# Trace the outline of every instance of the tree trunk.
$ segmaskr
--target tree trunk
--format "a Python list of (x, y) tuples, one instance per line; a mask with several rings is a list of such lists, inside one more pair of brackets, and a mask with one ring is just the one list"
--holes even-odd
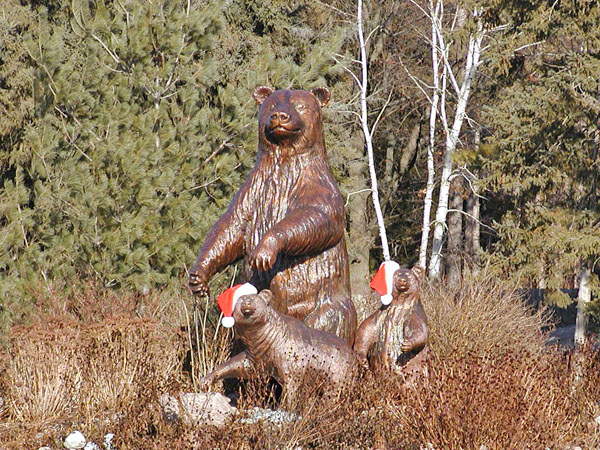
[(472, 266), (475, 270), (479, 266), (480, 236), (480, 226), (479, 221), (480, 217), (480, 203), (479, 198), (476, 193), (470, 192), (465, 203), (465, 211), (468, 215), (465, 219), (465, 251)]
[(414, 165), (417, 158), (419, 147), (420, 136), (422, 124), (422, 119), (413, 126), (405, 148), (401, 150), (398, 163), (396, 164), (395, 158), (397, 146), (395, 145), (395, 140), (392, 140), (391, 144), (386, 151), (385, 177), (382, 183), (384, 187), (382, 207), (385, 213), (385, 206), (396, 196), (400, 181)]
[[(472, 270), (476, 271), (479, 265), (480, 237), (480, 200), (477, 187), (472, 180), (465, 203), (465, 212), (467, 213), (465, 219), (465, 252), (468, 257)], [(474, 138), (474, 144), (476, 152), (479, 152), (480, 136), (480, 131), (476, 130)]]
[(451, 211), (448, 214), (448, 235), (446, 265), (446, 273), (448, 285), (452, 287), (456, 287), (461, 283), (462, 273), (462, 244), (463, 240), (462, 237), (463, 185), (461, 177), (456, 177), (452, 183), (452, 190), (450, 202), (450, 207)]
[(437, 43), (436, 20), (439, 13), (440, 3), (434, 8), (430, 1), (430, 13), (432, 18), (431, 39), (432, 60), (433, 90), (429, 114), (429, 140), (427, 148), (427, 179), (425, 191), (423, 217), (423, 221), (419, 254), (419, 265), (425, 270), (427, 266), (427, 253), (431, 223), (431, 212), (433, 200), (433, 193), (435, 185), (435, 169), (434, 162), (435, 140), (436, 125), (438, 106), (440, 99), (439, 60), (439, 53)]
[(367, 52), (363, 28), (363, 22), (362, 18), (363, 10), (363, 4), (362, 0), (358, 0), (357, 5), (357, 27), (360, 49), (360, 54), (361, 76), (359, 84), (360, 92), (360, 106), (361, 112), (360, 117), (368, 159), (371, 184), (371, 195), (378, 226), (384, 260), (390, 260), (389, 248), (383, 215), (380, 204), (377, 179), (376, 174), (372, 141), (372, 130), (369, 129), (368, 118), (367, 96), (368, 90), (368, 71)]
[[(465, 75), (460, 90), (456, 107), (453, 125), (451, 130), (446, 129), (446, 141), (444, 157), (434, 231), (432, 241), (432, 252), (429, 267), (429, 278), (434, 279), (439, 279), (441, 274), (441, 263), (444, 232), (447, 221), (450, 181), (453, 168), (453, 158), (457, 145), (459, 136), (466, 113), (471, 86), (479, 61), (483, 36), (482, 26), (479, 22), (477, 33), (470, 36), (469, 45), (465, 67)], [(442, 109), (442, 117), (445, 122), (445, 114)], [(443, 99), (446, 92), (442, 92)]]
[(590, 282), (591, 270), (590, 265), (583, 263), (580, 275), (580, 283), (577, 304), (577, 310), (575, 330), (574, 341), (575, 345), (578, 346), (585, 344), (585, 335), (587, 324), (587, 316), (585, 312), (587, 306), (591, 301), (591, 295)]
[(370, 194), (369, 189), (369, 184), (364, 155), (361, 151), (362, 147), (362, 137), (356, 136), (356, 143), (354, 155), (350, 155), (348, 166), (349, 179), (353, 183), (345, 188), (356, 193), (349, 196), (346, 210), (348, 218), (348, 249), (350, 264), (350, 279), (352, 291), (352, 298), (357, 310), (359, 322), (363, 319), (370, 310), (371, 302), (370, 303), (371, 293), (369, 286), (370, 276), (370, 269), (369, 265), (370, 251), (374, 243), (375, 239), (368, 215)]
[(404, 176), (413, 166), (416, 159), (417, 154), (418, 150), (422, 123), (421, 117), (418, 122), (413, 127), (408, 141), (406, 147), (402, 152), (400, 157), (399, 168), (398, 170), (400, 177)]

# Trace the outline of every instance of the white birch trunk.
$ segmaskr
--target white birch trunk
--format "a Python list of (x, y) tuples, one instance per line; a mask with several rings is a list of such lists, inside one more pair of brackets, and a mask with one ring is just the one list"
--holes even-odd
[(427, 150), (427, 180), (424, 204), (422, 232), (419, 256), (419, 265), (425, 269), (427, 266), (427, 251), (431, 226), (430, 220), (433, 197), (435, 173), (434, 160), (435, 134), (436, 129), (437, 111), (440, 98), (439, 60), (437, 40), (436, 21), (440, 11), (440, 5), (439, 1), (434, 9), (433, 0), (430, 0), (429, 4), (432, 23), (432, 38), (431, 42), (432, 56), (433, 84), (433, 93), (430, 110), (429, 123), (429, 140)]
[(585, 335), (587, 324), (587, 318), (585, 312), (584, 312), (587, 306), (591, 301), (591, 296), (590, 281), (591, 271), (589, 265), (585, 264), (582, 267), (580, 274), (580, 283), (577, 302), (577, 310), (575, 330), (574, 340), (575, 346), (583, 345), (585, 342)]
[(481, 23), (479, 23), (477, 34), (470, 37), (466, 62), (464, 79), (460, 88), (453, 124), (451, 131), (447, 132), (446, 145), (440, 186), (439, 197), (432, 243), (432, 251), (429, 269), (429, 278), (438, 280), (441, 276), (441, 259), (444, 234), (448, 209), (448, 203), (451, 175), (453, 168), (453, 155), (456, 148), (461, 128), (465, 117), (471, 86), (479, 61), (483, 36)]
[(360, 49), (361, 76), (360, 91), (361, 117), (361, 123), (367, 149), (369, 167), (371, 182), (372, 200), (378, 224), (384, 260), (389, 260), (390, 256), (389, 249), (385, 227), (379, 199), (378, 188), (374, 160), (371, 131), (368, 126), (368, 113), (366, 100), (368, 83), (368, 72), (367, 59), (362, 20), (362, 0), (358, 0), (357, 11), (357, 20)]

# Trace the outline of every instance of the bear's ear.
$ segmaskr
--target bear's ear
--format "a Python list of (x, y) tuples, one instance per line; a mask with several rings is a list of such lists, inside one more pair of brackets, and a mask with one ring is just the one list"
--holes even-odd
[(272, 292), (268, 289), (264, 289), (259, 292), (259, 296), (264, 300), (266, 304), (270, 304), (272, 301), (274, 296)]
[(265, 86), (259, 86), (257, 87), (256, 87), (253, 93), (253, 97), (258, 105), (261, 105), (269, 95), (271, 95), (274, 91), (271, 87)]
[(423, 278), (425, 271), (423, 268), (417, 265), (418, 266), (414, 266), (411, 270), (416, 277), (418, 281), (421, 281), (422, 277)]
[(328, 103), (331, 95), (328, 89), (324, 87), (316, 87), (318, 88), (311, 89), (310, 92), (316, 97), (319, 102), (321, 107), (325, 107)]

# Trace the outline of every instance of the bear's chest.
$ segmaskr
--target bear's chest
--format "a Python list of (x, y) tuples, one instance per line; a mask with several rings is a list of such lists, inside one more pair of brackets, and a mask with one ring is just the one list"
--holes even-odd
[(251, 187), (252, 192), (249, 198), (253, 199), (252, 204), (248, 205), (250, 210), (250, 218), (246, 226), (246, 234), (245, 238), (247, 248), (254, 248), (258, 245), (264, 234), (276, 224), (283, 220), (298, 197), (303, 181), (305, 170), (301, 165), (292, 161), (284, 164), (271, 164), (256, 174)]
[(378, 334), (372, 352), (372, 356), (388, 368), (392, 368), (402, 355), (401, 347), (405, 338), (404, 333), (404, 327), (409, 318), (411, 310), (411, 305), (404, 305), (394, 306), (387, 310), (385, 315), (382, 316), (379, 322), (377, 330)]

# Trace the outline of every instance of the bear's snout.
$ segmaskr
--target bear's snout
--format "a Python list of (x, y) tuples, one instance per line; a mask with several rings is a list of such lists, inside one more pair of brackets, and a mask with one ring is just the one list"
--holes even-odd
[(396, 284), (396, 288), (401, 292), (408, 290), (410, 283), (408, 278), (406, 277), (401, 277), (397, 279)]
[(251, 299), (243, 299), (240, 308), (241, 313), (245, 316), (251, 316), (255, 311), (255, 306)]
[(281, 111), (276, 112), (272, 113), (270, 117), (271, 125), (273, 127), (279, 126), (281, 124), (285, 124), (289, 122), (290, 120), (290, 115), (285, 112)]

